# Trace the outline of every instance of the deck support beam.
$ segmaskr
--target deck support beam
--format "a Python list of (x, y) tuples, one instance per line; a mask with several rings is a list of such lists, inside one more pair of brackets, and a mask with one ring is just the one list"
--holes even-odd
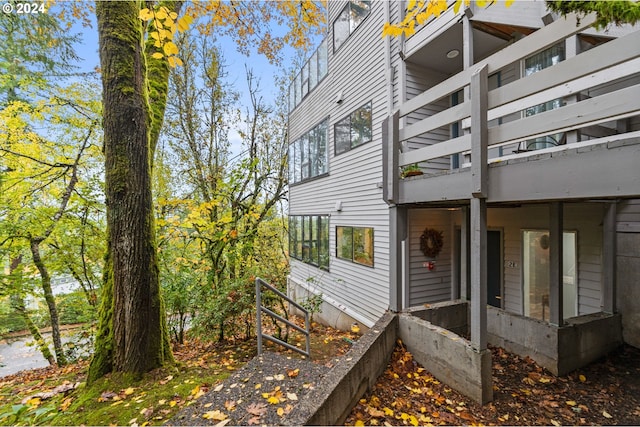
[(549, 305), (550, 315), (549, 322), (553, 325), (562, 326), (564, 322), (563, 305), (563, 202), (551, 202), (549, 209), (549, 272), (550, 276), (549, 285)]
[(607, 204), (606, 210), (603, 223), (603, 270), (602, 293), (602, 310), (603, 312), (612, 314), (616, 312), (616, 296), (617, 244), (616, 220), (617, 212), (617, 202), (615, 201)]
[(471, 128), (472, 144), (471, 157), (472, 161), (471, 170), (472, 180), (470, 205), (471, 209), (470, 228), (471, 264), (471, 319), (470, 323), (472, 347), (479, 352), (487, 348), (487, 210), (486, 204), (488, 184), (488, 172), (487, 155), (488, 139), (487, 116), (488, 68), (485, 64), (474, 72), (471, 79)]
[[(403, 249), (407, 236), (407, 229), (408, 225), (407, 218), (407, 208), (402, 206), (391, 206), (389, 212), (390, 240), (392, 243), (390, 249), (390, 284), (389, 307), (392, 312), (399, 312), (404, 308), (403, 287), (405, 286), (404, 273), (404, 264)], [(405, 290), (408, 294), (409, 289)]]

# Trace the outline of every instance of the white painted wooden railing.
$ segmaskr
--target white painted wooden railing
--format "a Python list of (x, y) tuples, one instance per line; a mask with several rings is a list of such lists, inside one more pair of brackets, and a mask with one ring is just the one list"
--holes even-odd
[[(640, 70), (640, 30), (601, 45), (533, 74), (491, 91), (486, 90), (488, 75), (534, 54), (590, 27), (594, 21), (593, 15), (578, 19), (575, 15), (569, 15), (537, 31), (404, 103), (383, 125), (384, 199), (392, 204), (398, 195), (399, 171), (402, 166), (428, 161), (458, 153), (471, 152), (473, 135), (479, 132), (477, 119), (482, 118), (481, 127), (487, 127), (487, 121), (510, 115), (551, 100), (570, 97), (607, 82), (638, 74)], [(560, 108), (511, 121), (486, 129), (486, 149), (595, 125), (640, 114), (640, 85), (636, 84), (566, 105)], [(472, 98), (400, 129), (401, 119), (417, 110), (461, 90), (468, 86)], [(410, 151), (400, 152), (404, 142), (457, 122), (469, 132), (461, 136)], [(474, 109), (479, 109), (474, 123)], [(487, 162), (485, 151), (482, 161)]]

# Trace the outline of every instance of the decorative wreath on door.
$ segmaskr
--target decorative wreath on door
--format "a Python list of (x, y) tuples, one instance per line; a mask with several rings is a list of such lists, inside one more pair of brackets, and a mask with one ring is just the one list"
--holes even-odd
[(426, 228), (420, 237), (420, 249), (426, 257), (435, 258), (440, 252), (443, 246), (443, 232), (430, 228)]

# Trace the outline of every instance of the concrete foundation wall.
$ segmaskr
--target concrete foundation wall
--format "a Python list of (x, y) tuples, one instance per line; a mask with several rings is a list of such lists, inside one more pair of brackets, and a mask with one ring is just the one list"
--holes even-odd
[(296, 407), (296, 414), (287, 421), (289, 425), (342, 425), (344, 421), (354, 406), (367, 390), (373, 387), (386, 368), (396, 344), (398, 329), (398, 317), (388, 312), (368, 331), (357, 341), (341, 363), (337, 364), (325, 377), (321, 383)]
[(467, 301), (457, 300), (431, 304), (425, 307), (413, 307), (405, 310), (405, 313), (410, 314), (435, 325), (453, 332), (458, 335), (465, 336), (469, 335), (469, 311)]
[(640, 233), (627, 233), (617, 232), (617, 311), (622, 314), (622, 332), (624, 341), (632, 346), (640, 348)]
[(601, 313), (587, 315), (569, 319), (565, 326), (559, 327), (534, 319), (509, 313), (492, 307), (488, 307), (488, 321), (489, 343), (501, 347), (510, 352), (531, 358), (555, 375), (564, 375), (574, 370), (587, 365), (608, 353), (622, 344), (621, 325), (621, 315), (612, 315)]
[(557, 329), (558, 337), (558, 375), (563, 375), (597, 360), (622, 344), (621, 316), (601, 313), (572, 318), (567, 321), (567, 325)]
[(489, 350), (478, 352), (473, 349), (468, 341), (448, 330), (410, 314), (404, 313), (399, 315), (399, 336), (413, 355), (414, 359), (438, 379), (482, 404), (492, 401), (493, 395), (491, 367), (491, 354)]

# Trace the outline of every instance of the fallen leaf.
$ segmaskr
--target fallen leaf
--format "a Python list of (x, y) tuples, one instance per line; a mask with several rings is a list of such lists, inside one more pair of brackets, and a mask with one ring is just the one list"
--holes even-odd
[(171, 400), (169, 403), (169, 406), (172, 407), (176, 406), (177, 402), (175, 400)]
[(235, 409), (236, 405), (236, 401), (230, 401), (226, 400), (224, 406), (227, 411), (232, 411)]
[(259, 383), (255, 385), (254, 389), (258, 390), (259, 389), (261, 388), (261, 384)]
[(580, 382), (584, 382), (586, 381), (586, 377), (585, 376), (581, 374), (580, 376), (579, 374), (579, 378)]
[(553, 419), (550, 420), (553, 425), (557, 427), (560, 427), (561, 424)]
[(248, 420), (248, 425), (257, 425), (261, 423), (260, 417), (256, 416), (254, 416)]
[(294, 401), (297, 401), (298, 399), (297, 395), (294, 393), (286, 393), (287, 399)]
[(276, 374), (275, 376), (274, 374), (274, 379), (280, 381), (284, 380), (285, 377), (284, 374)]
[(215, 427), (222, 427), (229, 423), (232, 420), (228, 418), (226, 419), (221, 421), (216, 424), (215, 423)]
[(276, 412), (278, 416), (282, 417), (283, 415), (284, 417), (284, 409), (282, 407), (278, 407)]
[(246, 410), (249, 414), (254, 415), (258, 417), (260, 417), (266, 413), (267, 411), (267, 405), (263, 403), (251, 403), (251, 404), (247, 406)]
[(604, 417), (609, 419), (612, 418), (612, 414), (611, 416), (606, 410), (602, 412), (602, 414)]
[(128, 396), (132, 394), (133, 394), (135, 389), (132, 387), (130, 387), (124, 390), (124, 394)]
[(101, 393), (100, 397), (98, 398), (98, 402), (102, 402), (110, 400), (114, 398), (117, 394), (113, 392), (109, 391), (104, 391), (106, 392)]
[(570, 401), (566, 401), (565, 403), (570, 406), (576, 406), (577, 404), (577, 402), (572, 400)]
[(221, 421), (227, 419), (227, 415), (218, 410), (213, 410), (215, 411), (209, 411), (202, 415), (202, 417), (206, 419), (210, 419), (216, 421)]
[(147, 408), (143, 408), (140, 412), (140, 414), (144, 416), (146, 418), (150, 418), (154, 411), (153, 407), (149, 407)]
[(60, 408), (61, 411), (66, 411), (70, 405), (72, 403), (73, 399), (72, 397), (65, 398), (61, 405)]
[(287, 374), (289, 378), (294, 378), (298, 376), (299, 372), (299, 368), (297, 368), (293, 370), (287, 370)]
[(272, 396), (271, 396), (267, 398), (267, 402), (273, 405), (280, 403), (280, 399), (276, 397)]
[(219, 385), (215, 387), (213, 391), (215, 392), (219, 392), (220, 391), (224, 388), (224, 384), (220, 383), (222, 384), (219, 384)]

